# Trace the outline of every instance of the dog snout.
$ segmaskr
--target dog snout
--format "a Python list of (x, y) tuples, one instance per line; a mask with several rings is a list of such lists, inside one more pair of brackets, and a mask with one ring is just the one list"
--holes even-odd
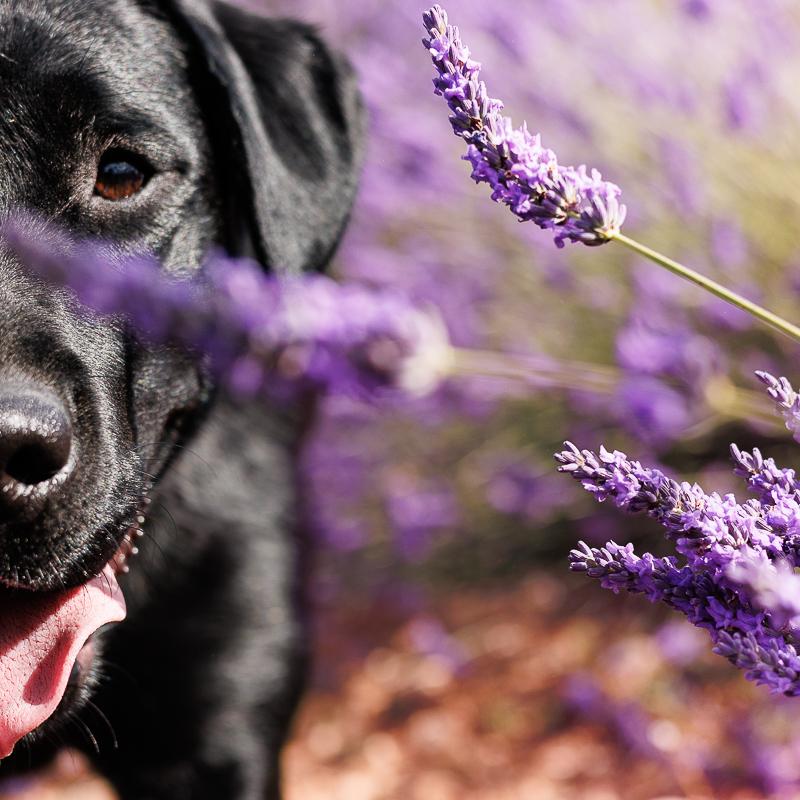
[(61, 401), (44, 387), (0, 387), (0, 514), (4, 517), (25, 515), (38, 511), (62, 482), (56, 478), (65, 478), (71, 467), (73, 436), (69, 414)]

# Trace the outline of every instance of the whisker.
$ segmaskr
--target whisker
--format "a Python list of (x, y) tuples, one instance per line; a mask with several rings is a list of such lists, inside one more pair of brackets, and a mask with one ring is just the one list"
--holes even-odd
[(75, 724), (78, 728), (88, 739), (94, 750), (97, 755), (100, 755), (100, 748), (96, 738), (87, 724), (77, 716), (70, 716), (69, 719), (70, 723)]
[[(175, 519), (167, 507), (162, 502), (158, 502), (155, 507), (163, 512), (171, 525), (173, 537), (179, 535), (179, 528)], [(152, 540), (160, 547), (157, 541), (151, 537)], [(162, 549), (162, 555), (165, 555), (163, 551)]]
[(113, 595), (113, 590), (110, 579), (105, 569), (102, 574), (103, 578), (106, 583), (109, 595)]
[[(133, 688), (138, 690), (139, 684), (135, 676), (129, 671), (116, 662), (112, 662), (103, 657), (102, 667), (104, 671), (113, 671), (120, 674)], [(107, 674), (100, 674), (98, 677), (98, 682), (103, 683), (109, 683), (111, 679)]]
[[(142, 547), (140, 548), (142, 556), (145, 556), (140, 563), (142, 565), (146, 558), (154, 556), (157, 552), (160, 557), (161, 568), (168, 568), (169, 560), (164, 549), (154, 534), (155, 521), (152, 521), (152, 526), (150, 531), (150, 535), (146, 537)], [(172, 519), (173, 526), (177, 533), (177, 527)], [(171, 518), (169, 512), (164, 509), (165, 513)]]
[(143, 468), (136, 468), (140, 475), (149, 479), (153, 482), (157, 481), (158, 476), (152, 474), (148, 472)]
[[(49, 566), (52, 575), (55, 581), (60, 587), (62, 591), (65, 590), (65, 586), (64, 581), (62, 577), (59, 573), (58, 568), (61, 565), (57, 563), (51, 563)], [(44, 580), (44, 574), (41, 575), (43, 582)], [(60, 561), (60, 559), (56, 557), (56, 561)]]
[(87, 699), (86, 701), (87, 707), (93, 710), (105, 724), (111, 735), (113, 749), (118, 751), (119, 747), (118, 738), (110, 721), (104, 712), (91, 700)]
[(180, 443), (175, 443), (165, 440), (137, 444), (132, 450), (136, 452), (147, 447), (160, 447), (164, 445), (171, 445), (173, 449), (192, 456), (196, 458), (204, 464), (211, 474), (214, 479), (218, 478), (218, 474), (214, 465), (210, 462), (196, 450), (190, 446)]

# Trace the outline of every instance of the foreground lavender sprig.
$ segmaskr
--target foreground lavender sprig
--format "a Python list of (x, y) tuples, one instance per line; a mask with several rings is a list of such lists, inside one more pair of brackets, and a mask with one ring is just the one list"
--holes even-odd
[(223, 385), (237, 395), (292, 395), (299, 390), (339, 390), (362, 394), (393, 387), (413, 396), (431, 391), (447, 378), (477, 376), (508, 381), (535, 389), (577, 389), (605, 393), (613, 392), (620, 377), (613, 369), (546, 358), (454, 347), (437, 312), (416, 307), (396, 292), (371, 290), (359, 284), (342, 285), (320, 276), (284, 279), (267, 276), (257, 264), (216, 254), (199, 269), (189, 270), (190, 278), (170, 276), (153, 257), (120, 254), (114, 248), (91, 242), (73, 243), (63, 232), (29, 217), (18, 217), (0, 228), (0, 236), (26, 269), (53, 285), (71, 289), (84, 306), (100, 314), (124, 317), (148, 342), (178, 344), (210, 356), (210, 365)]
[(411, 393), (426, 392), (448, 373), (452, 352), (445, 329), (437, 317), (416, 308), (394, 293), (341, 284), (323, 277), (281, 279), (268, 276), (255, 264), (218, 255), (209, 259), (195, 279), (169, 278), (154, 257), (122, 256), (95, 243), (72, 243), (58, 232), (27, 221), (14, 220), (3, 227), (3, 239), (25, 268), (55, 286), (71, 288), (84, 306), (102, 315), (123, 315), (149, 343), (184, 345), (208, 356), (209, 367), (223, 385), (237, 395), (282, 397), (306, 390), (322, 391), (332, 389), (365, 393), (387, 388), (398, 388)]
[(503, 103), (489, 96), (485, 85), (480, 79), (481, 67), (461, 40), (459, 29), (449, 24), (448, 15), (438, 4), (422, 15), (427, 35), (422, 42), (431, 54), (437, 74), (433, 82), (436, 93), (447, 100), (454, 132), (468, 143), (466, 159), (473, 165), (472, 177), (476, 182), (489, 184), (492, 189), (492, 199), (506, 205), (521, 221), (532, 221), (540, 227), (556, 231), (555, 243), (561, 248), (567, 240), (590, 245), (601, 245), (613, 240), (747, 313), (800, 342), (800, 328), (721, 284), (623, 234), (621, 228), (626, 216), (626, 206), (620, 202), (621, 190), (614, 184), (603, 180), (599, 171), (559, 166), (555, 152), (543, 147), (539, 136), (531, 134), (526, 124), (516, 129), (510, 119), (502, 115)]
[(473, 168), (472, 177), (477, 182), (490, 184), (493, 199), (508, 206), (520, 220), (533, 222), (542, 228), (556, 231), (555, 242), (561, 247), (568, 240), (597, 246), (608, 242), (620, 229), (626, 214), (619, 187), (604, 180), (598, 171), (560, 166), (554, 152), (543, 147), (539, 136), (530, 133), (526, 125), (516, 129), (511, 119), (502, 115), (503, 103), (488, 96), (485, 84), (480, 79), (480, 64), (471, 59), (469, 49), (462, 43), (458, 28), (449, 25), (447, 13), (437, 4), (422, 16), (428, 35), (423, 42), (430, 52), (438, 74), (434, 80), (435, 92), (446, 99), (452, 114), (450, 119), (455, 133), (468, 143), (467, 157)]
[[(677, 555), (658, 558), (649, 553), (638, 556), (631, 544), (622, 546), (612, 541), (597, 549), (582, 542), (570, 555), (571, 568), (599, 580), (603, 588), (642, 594), (653, 602), (662, 602), (684, 614), (690, 622), (709, 631), (717, 652), (745, 671), (748, 678), (790, 696), (800, 695), (800, 578), (794, 569), (800, 566), (800, 486), (793, 470), (782, 470), (758, 451), (744, 452), (734, 445), (731, 450), (737, 474), (745, 478), (756, 498), (739, 504), (733, 495), (707, 494), (698, 484), (678, 483), (660, 471), (645, 467), (620, 452), (601, 449), (596, 453), (567, 443), (567, 449), (556, 455), (560, 471), (568, 473), (600, 502), (610, 500), (627, 513), (644, 513), (660, 522)], [(787, 380), (760, 374), (780, 404), (793, 406), (796, 396)]]

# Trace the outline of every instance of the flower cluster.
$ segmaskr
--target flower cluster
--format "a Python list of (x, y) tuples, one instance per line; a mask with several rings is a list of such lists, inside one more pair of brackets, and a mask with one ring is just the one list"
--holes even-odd
[[(698, 484), (678, 483), (657, 469), (647, 468), (618, 451), (583, 451), (567, 442), (567, 449), (556, 455), (561, 471), (568, 473), (600, 502), (609, 500), (628, 513), (645, 513), (660, 523), (678, 555), (658, 558), (648, 552), (638, 556), (631, 544), (623, 546), (612, 541), (598, 549), (582, 543), (570, 554), (571, 568), (598, 579), (605, 589), (643, 594), (652, 602), (660, 601), (683, 613), (693, 624), (709, 631), (714, 642), (714, 651), (745, 671), (748, 677), (778, 693), (800, 696), (800, 576), (793, 571), (800, 566), (800, 485), (793, 470), (781, 469), (757, 450), (744, 452), (734, 445), (731, 449), (737, 475), (744, 477), (756, 497), (740, 504), (733, 495), (706, 493)], [(780, 386), (787, 400), (794, 395), (787, 381), (762, 375), (768, 385)]]
[(38, 229), (33, 222), (16, 220), (4, 225), (3, 241), (28, 271), (57, 286), (71, 288), (84, 306), (102, 315), (122, 315), (149, 343), (185, 346), (207, 355), (209, 368), (221, 384), (238, 396), (267, 396), (281, 398), (303, 391), (339, 390), (364, 394), (395, 387), (411, 393), (425, 393), (448, 373), (451, 351), (445, 328), (437, 317), (412, 306), (400, 296), (388, 291), (373, 291), (357, 285), (341, 285), (322, 276), (282, 279), (267, 275), (256, 263), (213, 255), (193, 279), (169, 277), (154, 257), (121, 255), (97, 243), (72, 243), (58, 231)]
[(597, 170), (559, 166), (555, 152), (542, 146), (540, 136), (530, 133), (526, 125), (516, 128), (511, 119), (502, 115), (503, 102), (489, 97), (485, 84), (480, 80), (481, 65), (472, 59), (468, 48), (462, 43), (458, 28), (449, 25), (447, 13), (436, 4), (422, 16), (428, 35), (422, 42), (430, 52), (438, 74), (434, 81), (435, 92), (446, 99), (451, 112), (450, 120), (455, 133), (468, 143), (466, 158), (472, 166), (472, 179), (491, 186), (493, 200), (507, 205), (520, 220), (533, 222), (543, 229), (555, 230), (555, 243), (561, 247), (567, 240), (596, 246), (607, 242), (621, 229), (627, 209), (620, 201), (621, 191), (615, 184), (605, 181)]

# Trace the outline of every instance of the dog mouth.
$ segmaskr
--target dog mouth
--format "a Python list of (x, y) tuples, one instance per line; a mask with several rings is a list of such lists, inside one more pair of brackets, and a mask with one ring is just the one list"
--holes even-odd
[(138, 552), (137, 541), (143, 534), (144, 512), (150, 500), (144, 499), (133, 525), (125, 533), (121, 545), (99, 574), (76, 588), (61, 592), (34, 592), (21, 589), (0, 589), (0, 760), (10, 755), (20, 740), (37, 729), (53, 715), (64, 696), (71, 678), (91, 653), (91, 637), (103, 626), (124, 620), (126, 613), (125, 600), (118, 581), (119, 576), (128, 572), (131, 560)]

